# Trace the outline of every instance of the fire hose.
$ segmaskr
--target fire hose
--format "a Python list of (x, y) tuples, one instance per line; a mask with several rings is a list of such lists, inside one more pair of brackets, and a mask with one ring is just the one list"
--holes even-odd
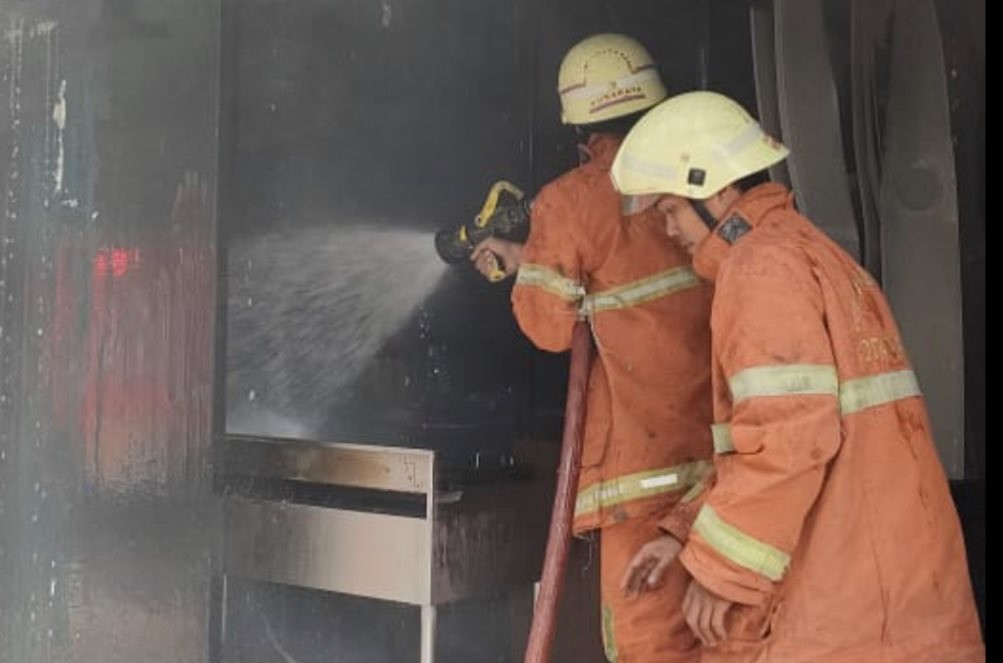
[(582, 453), (588, 377), (592, 360), (592, 343), (591, 330), (587, 322), (579, 320), (573, 331), (564, 426), (557, 484), (547, 542), (542, 575), (536, 600), (524, 663), (549, 663), (556, 628), (557, 611), (563, 587), (572, 534), (572, 525)]

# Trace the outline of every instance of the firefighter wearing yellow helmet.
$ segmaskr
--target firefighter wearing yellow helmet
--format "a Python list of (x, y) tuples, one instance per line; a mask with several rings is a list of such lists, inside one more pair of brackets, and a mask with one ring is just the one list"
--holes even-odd
[(786, 157), (787, 149), (767, 135), (737, 102), (713, 92), (694, 92), (671, 98), (648, 113), (627, 136), (612, 167), (612, 178), (635, 210), (662, 211), (667, 232), (679, 238), (692, 252), (698, 275), (716, 285), (712, 315), (716, 482), (704, 492), (685, 547), (657, 560), (674, 560), (692, 574), (682, 613), (705, 646), (703, 661), (985, 661), (985, 653), (969, 578), (961, 529), (930, 432), (927, 409), (887, 301), (876, 282), (847, 253), (795, 209), (789, 190), (764, 179), (762, 171)]
[(600, 532), (601, 626), (608, 659), (620, 663), (686, 663), (699, 661), (699, 644), (683, 619), (681, 604), (688, 578), (678, 564), (652, 563), (657, 553), (681, 549), (694, 503), (682, 498), (700, 485), (712, 457), (708, 319), (711, 293), (708, 286), (695, 277), (683, 248), (667, 238), (655, 210), (626, 219), (620, 212), (620, 199), (610, 180), (609, 169), (624, 134), (643, 113), (667, 95), (649, 52), (637, 41), (624, 35), (600, 34), (581, 41), (569, 50), (560, 67), (558, 89), (564, 123), (573, 125), (581, 139), (582, 163), (544, 187), (532, 202), (529, 238), (524, 245), (490, 237), (475, 249), (472, 260), (481, 272), (490, 276), (495, 256), (516, 280), (512, 294), (513, 309), (522, 331), (541, 349), (562, 353), (570, 348), (572, 327), (582, 316), (590, 320), (597, 352), (589, 383), (582, 466), (574, 518), (575, 533)]

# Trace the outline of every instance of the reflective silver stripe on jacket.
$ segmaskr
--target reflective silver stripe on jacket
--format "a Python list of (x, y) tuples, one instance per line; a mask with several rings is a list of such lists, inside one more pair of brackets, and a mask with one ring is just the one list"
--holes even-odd
[(668, 492), (686, 490), (701, 480), (710, 469), (710, 464), (707, 460), (694, 462), (626, 475), (590, 484), (578, 492), (575, 509), (576, 517), (596, 511), (601, 507), (605, 508), (630, 501)]
[(586, 295), (581, 306), (581, 315), (586, 316), (602, 311), (628, 308), (684, 290), (700, 285), (700, 280), (690, 267), (678, 267), (620, 286), (596, 293)]

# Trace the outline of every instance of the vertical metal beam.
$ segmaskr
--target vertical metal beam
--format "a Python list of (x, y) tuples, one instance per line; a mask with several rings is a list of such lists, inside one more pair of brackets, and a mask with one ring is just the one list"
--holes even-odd
[(839, 107), (828, 50), (822, 0), (774, 0), (777, 77), (777, 92), (782, 133), (781, 139), (791, 148), (788, 166), (799, 208), (852, 255), (860, 259), (860, 245), (858, 227), (849, 188), (846, 161), (843, 152)]
[(942, 40), (934, 3), (929, 0), (900, 0), (896, 5), (894, 16), (880, 201), (883, 284), (902, 330), (903, 340), (915, 368), (930, 411), (935, 440), (950, 478), (964, 477), (964, 368), (961, 277), (957, 188)]
[[(754, 74), (756, 81), (756, 95), (758, 118), (765, 130), (771, 135), (778, 138), (782, 136), (777, 88), (777, 67), (773, 9), (766, 3), (754, 3), (750, 9), (750, 20), (753, 50), (752, 54)], [(771, 180), (789, 187), (791, 182), (787, 161), (785, 160), (770, 167), (769, 171)]]
[(22, 480), (17, 472), (21, 359), (20, 347), (23, 325), (21, 311), (22, 256), (18, 249), (22, 223), (19, 219), (22, 170), (25, 166), (21, 108), (24, 32), (24, 18), (3, 11), (0, 15), (0, 29), (3, 33), (1, 58), (3, 95), (0, 107), (0, 161), (3, 177), (3, 212), (0, 218), (0, 661), (19, 660), (21, 638), (18, 633), (23, 630), (19, 565), (19, 548), (15, 542), (21, 541), (18, 490)]

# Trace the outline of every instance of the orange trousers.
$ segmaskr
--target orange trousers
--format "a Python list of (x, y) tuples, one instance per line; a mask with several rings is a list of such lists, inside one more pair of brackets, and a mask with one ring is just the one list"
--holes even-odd
[(690, 579), (684, 567), (675, 561), (665, 575), (659, 587), (632, 598), (625, 598), (620, 586), (625, 570), (634, 556), (644, 544), (661, 535), (658, 523), (664, 514), (656, 513), (648, 517), (636, 518), (600, 529), (600, 566), (602, 635), (607, 659), (612, 663), (696, 663), (701, 657), (700, 643), (686, 623), (681, 610), (682, 600)]

